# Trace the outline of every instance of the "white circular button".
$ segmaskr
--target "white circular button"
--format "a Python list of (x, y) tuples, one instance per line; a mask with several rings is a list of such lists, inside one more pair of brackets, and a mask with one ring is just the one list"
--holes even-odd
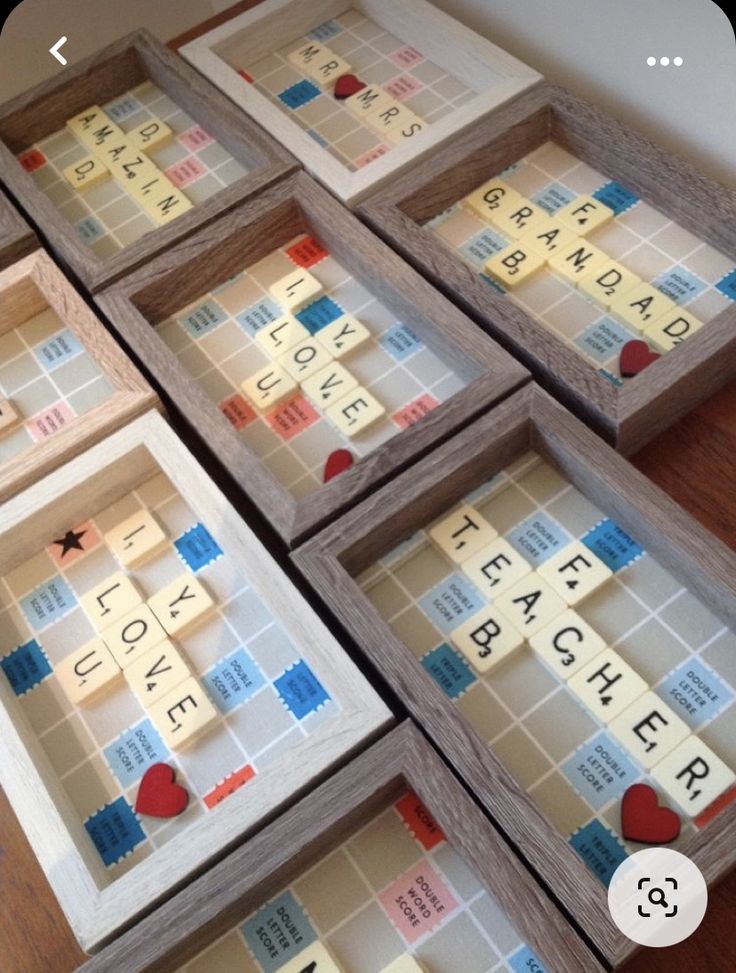
[(667, 947), (683, 941), (697, 929), (705, 914), (708, 901), (707, 886), (700, 870), (690, 859), (678, 852), (667, 848), (653, 848), (636, 852), (619, 865), (614, 874), (608, 889), (608, 906), (614, 923), (628, 938), (641, 945), (652, 947)]

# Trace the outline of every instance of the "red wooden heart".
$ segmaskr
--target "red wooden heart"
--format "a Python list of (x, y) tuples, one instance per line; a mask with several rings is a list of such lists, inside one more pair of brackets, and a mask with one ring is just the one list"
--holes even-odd
[(173, 768), (163, 763), (156, 763), (147, 770), (141, 781), (136, 800), (135, 809), (138, 813), (159, 818), (167, 818), (179, 815), (186, 809), (189, 801), (189, 795), (187, 790), (174, 782), (175, 772)]
[(353, 456), (349, 450), (345, 449), (337, 449), (328, 456), (324, 469), (323, 480), (325, 483), (350, 468), (354, 462)]
[(354, 74), (344, 74), (336, 80), (334, 88), (334, 96), (338, 99), (342, 100), (356, 93), (366, 87), (366, 83), (362, 82)]
[(619, 360), (620, 373), (624, 377), (631, 377), (638, 374), (655, 361), (659, 359), (661, 354), (651, 351), (645, 340), (630, 340), (622, 347)]
[(625, 839), (648, 844), (668, 844), (680, 835), (681, 823), (678, 814), (671, 809), (659, 806), (657, 795), (653, 788), (646, 784), (640, 783), (629, 786), (623, 795), (621, 809), (622, 833)]

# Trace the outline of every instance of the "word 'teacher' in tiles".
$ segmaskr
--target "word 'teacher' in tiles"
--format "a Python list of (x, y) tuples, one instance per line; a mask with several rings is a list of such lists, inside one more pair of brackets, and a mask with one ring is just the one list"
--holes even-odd
[(531, 565), (502, 537), (498, 537), (476, 554), (462, 561), (462, 570), (479, 590), (488, 597), (495, 597), (531, 572)]
[(690, 734), (690, 729), (656, 693), (650, 691), (645, 693), (620, 714), (611, 724), (610, 729), (613, 736), (630, 752), (635, 755), (640, 764), (648, 771)]
[(549, 666), (560, 678), (567, 680), (583, 666), (599, 654), (607, 647), (605, 642), (589, 624), (573, 610), (569, 609), (558, 616), (529, 639), (530, 646)]
[(648, 689), (647, 685), (640, 675), (612, 649), (608, 648), (579, 670), (568, 682), (569, 689), (604, 723), (609, 723)]
[(495, 598), (495, 605), (527, 638), (539, 631), (560, 614), (565, 609), (565, 603), (553, 589), (541, 576), (538, 572), (533, 571)]
[(475, 509), (467, 505), (463, 505), (429, 530), (429, 536), (439, 549), (457, 564), (462, 563), (496, 538), (497, 532)]
[(692, 817), (698, 815), (729, 787), (736, 782), (736, 774), (702, 741), (691, 734), (652, 769), (652, 777), (679, 806), (682, 810)]

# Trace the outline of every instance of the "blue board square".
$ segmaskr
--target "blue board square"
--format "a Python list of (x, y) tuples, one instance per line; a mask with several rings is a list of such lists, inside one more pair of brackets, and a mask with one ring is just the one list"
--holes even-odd
[(625, 343), (636, 338), (637, 336), (611, 317), (604, 317), (590, 324), (579, 337), (575, 339), (575, 344), (592, 357), (597, 362), (603, 362), (618, 354)]
[(106, 805), (85, 822), (85, 827), (105, 865), (109, 866), (119, 861), (147, 838), (137, 817), (123, 796)]
[(201, 678), (208, 691), (210, 696), (222, 712), (229, 712), (236, 708), (253, 696), (267, 681), (252, 658), (242, 647), (222, 660)]
[(320, 90), (315, 84), (308, 80), (304, 79), (291, 86), (279, 94), (279, 98), (285, 105), (293, 110), (302, 107), (321, 94)]
[(379, 340), (380, 345), (397, 361), (403, 361), (424, 347), (423, 341), (405, 324), (397, 324), (382, 335)]
[(672, 671), (662, 684), (655, 691), (692, 729), (697, 729), (711, 720), (734, 700), (734, 691), (716, 672), (706, 665), (697, 656), (685, 661)]
[(91, 244), (100, 238), (105, 235), (105, 230), (101, 222), (92, 216), (86, 216), (75, 224), (75, 229), (80, 239), (87, 244)]
[(460, 252), (476, 269), (480, 269), (490, 257), (504, 249), (508, 244), (506, 238), (491, 229), (484, 229), (467, 240), (460, 248)]
[(450, 646), (445, 642), (430, 652), (421, 659), (421, 664), (450, 699), (455, 699), (463, 693), (469, 686), (475, 682), (476, 678), (466, 661)]
[(314, 334), (340, 317), (345, 313), (335, 301), (329, 297), (323, 296), (306, 307), (294, 316), (309, 330), (310, 334)]
[(278, 305), (270, 298), (266, 298), (237, 315), (235, 319), (242, 329), (252, 337), (263, 327), (280, 317), (282, 312)]
[(606, 518), (584, 535), (580, 541), (586, 546), (614, 572), (627, 566), (643, 553), (643, 548), (637, 543), (613, 521)]
[(180, 324), (192, 337), (196, 339), (212, 331), (227, 319), (227, 315), (217, 302), (209, 299), (180, 319)]
[(594, 819), (570, 837), (569, 842), (592, 873), (602, 881), (604, 885), (608, 886), (617, 868), (628, 856), (626, 850), (613, 833), (609, 830), (598, 820)]
[(623, 380), (606, 369), (599, 369), (598, 372), (600, 375), (604, 377), (614, 385), (618, 387), (623, 387), (624, 383)]
[(600, 731), (573, 754), (559, 767), (572, 786), (588, 803), (593, 809), (597, 810), (621, 794), (642, 775), (620, 745), (604, 731)]
[(77, 605), (77, 600), (73, 592), (67, 583), (62, 577), (57, 575), (40, 585), (29, 594), (20, 599), (19, 604), (28, 622), (35, 631), (43, 629), (61, 618)]
[(551, 214), (552, 214), (565, 207), (575, 199), (577, 195), (558, 183), (553, 183), (539, 191), (532, 197), (532, 201)]
[(296, 718), (300, 720), (318, 709), (331, 698), (304, 661), (300, 660), (274, 682), (274, 686), (281, 700)]
[(677, 304), (683, 304), (692, 300), (706, 290), (707, 286), (706, 282), (682, 266), (675, 266), (658, 277), (652, 284)]
[(308, 129), (307, 134), (316, 142), (323, 147), (327, 147), (328, 143), (327, 141), (320, 133), (313, 129)]
[(34, 355), (40, 364), (50, 370), (54, 369), (82, 352), (82, 346), (72, 332), (65, 329), (34, 348)]
[(625, 187), (619, 183), (611, 181), (594, 192), (591, 196), (612, 209), (615, 215), (619, 215), (632, 207), (641, 199)]
[(318, 937), (304, 909), (290, 892), (286, 891), (260, 909), (240, 927), (248, 946), (265, 973), (277, 973), (291, 959), (312, 944)]
[(315, 28), (307, 34), (309, 38), (320, 41), (325, 41), (337, 35), (343, 31), (342, 26), (334, 20), (329, 20)]
[(514, 973), (547, 973), (547, 969), (540, 961), (536, 955), (529, 946), (524, 945), (507, 960), (508, 965)]
[(52, 672), (49, 662), (39, 643), (34, 639), (12, 651), (0, 661), (0, 665), (11, 687), (18, 697), (32, 689)]
[(461, 572), (455, 572), (436, 585), (419, 600), (419, 605), (435, 626), (444, 634), (451, 632), (483, 607), (487, 602), (475, 586)]
[(541, 510), (520, 523), (507, 537), (510, 544), (523, 556), (534, 565), (542, 564), (560, 550), (573, 539), (571, 535), (561, 527), (559, 523)]
[(165, 761), (170, 753), (150, 719), (146, 718), (135, 726), (126, 730), (115, 740), (104, 748), (105, 757), (111, 769), (124, 789), (141, 778), (147, 769), (155, 763)]
[(198, 523), (173, 542), (179, 555), (185, 564), (195, 573), (204, 567), (212, 563), (224, 553), (220, 548), (203, 524)]
[(735, 268), (717, 282), (715, 286), (717, 290), (732, 300), (736, 301), (736, 268)]

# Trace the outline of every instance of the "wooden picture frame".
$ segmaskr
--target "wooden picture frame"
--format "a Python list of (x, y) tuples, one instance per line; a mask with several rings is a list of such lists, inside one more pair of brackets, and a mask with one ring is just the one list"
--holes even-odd
[[(354, 578), (387, 552), (531, 448), (542, 456), (587, 497), (609, 515), (726, 624), (736, 627), (736, 556), (537, 386), (532, 383), (472, 425), (294, 552), (292, 558), (330, 608), (342, 620), (367, 655), (393, 685), (416, 719), (506, 834), (613, 968), (631, 956), (636, 945), (614, 926), (608, 910), (606, 890), (462, 714), (447, 697), (363, 593)], [(736, 802), (680, 849), (698, 865), (709, 884), (717, 882), (736, 862)]]
[(349, 207), (355, 206), (367, 194), (416, 163), (483, 117), (541, 80), (540, 74), (424, 0), (408, 0), (399, 6), (389, 0), (356, 0), (352, 7), (420, 51), (452, 75), (456, 75), (478, 94), (452, 113), (430, 125), (428, 129), (354, 173), (324, 149), (218, 55), (217, 49), (236, 35), (247, 34), (247, 42), (254, 61), (346, 11), (343, 0), (319, 0), (305, 4), (297, 0), (266, 0), (181, 47), (179, 53), (228, 96), (231, 100), (283, 143), (307, 170)]
[(390, 712), (310, 607), (161, 416), (147, 413), (4, 505), (0, 571), (3, 575), (48, 542), (48, 537), (116, 501), (153, 475), (163, 471), (187, 504), (201, 519), (221, 549), (233, 558), (253, 589), (340, 704), (341, 709), (275, 763), (264, 767), (258, 775), (118, 878), (106, 884), (106, 871), (47, 755), (6, 679), (0, 679), (0, 781), (83, 950), (94, 951), (154, 906), (186, 880), (231, 849), (387, 726), (391, 719)]
[(0, 464), (0, 502), (21, 490), (91, 445), (151, 408), (162, 408), (156, 393), (44, 250), (39, 250), (0, 271), (0, 334), (4, 334), (46, 308), (51, 308), (90, 356), (114, 390), (113, 394), (100, 404), (74, 418), (59, 431)]
[(123, 973), (172, 973), (324, 856), (368, 818), (382, 810), (408, 789), (419, 797), (454, 846), (509, 915), (549, 969), (583, 973), (602, 971), (602, 966), (497, 833), (418, 729), (408, 720), (397, 727), (264, 830), (80, 968), (83, 973), (99, 973), (112, 968)]
[[(57, 255), (73, 270), (92, 293), (147, 261), (179, 240), (296, 168), (296, 161), (265, 132), (240, 113), (218, 91), (144, 29), (124, 37), (77, 64), (71, 65), (61, 74), (0, 106), (0, 173), (11, 193), (20, 201), (34, 221), (42, 227)], [(102, 104), (150, 78), (248, 170), (245, 175), (167, 224), (158, 227), (104, 260), (98, 257), (76, 236), (74, 229), (18, 163), (16, 156), (40, 139), (64, 127), (65, 121), (94, 104)]]
[[(528, 379), (526, 371), (411, 269), (305, 173), (300, 173), (274, 186), (98, 296), (96, 302), (128, 344), (150, 368), (184, 418), (230, 470), (288, 544), (293, 545), (422, 453), (477, 413), (492, 405)], [(469, 384), (409, 428), (398, 433), (342, 474), (297, 501), (245, 443), (208, 394), (199, 387), (152, 327), (196, 298), (305, 230), (312, 232), (358, 281), (415, 331), (422, 341)]]
[(360, 215), (384, 238), (532, 370), (538, 381), (625, 454), (631, 454), (736, 375), (736, 305), (726, 309), (678, 348), (618, 387), (529, 313), (494, 290), (423, 224), (549, 139), (634, 192), (693, 234), (736, 260), (736, 195), (610, 116), (559, 87), (545, 84), (506, 106), (378, 192), (360, 206)]
[(39, 244), (34, 232), (17, 211), (0, 189), (0, 270), (6, 267), (35, 250)]

